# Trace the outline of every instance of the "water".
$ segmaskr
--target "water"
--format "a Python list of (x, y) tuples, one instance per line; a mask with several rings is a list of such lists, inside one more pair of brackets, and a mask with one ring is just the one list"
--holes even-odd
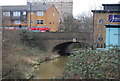
[(36, 74), (38, 78), (43, 79), (51, 79), (55, 77), (61, 76), (65, 69), (66, 62), (67, 60), (67, 56), (61, 56), (60, 58), (50, 61), (48, 61), (43, 63), (39, 66), (39, 70), (38, 70), (34, 73)]

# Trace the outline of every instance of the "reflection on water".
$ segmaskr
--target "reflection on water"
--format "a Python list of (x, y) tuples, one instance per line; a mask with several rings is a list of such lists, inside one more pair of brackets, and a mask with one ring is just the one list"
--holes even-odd
[(66, 64), (67, 58), (67, 56), (61, 56), (60, 58), (50, 61), (45, 62), (43, 63), (39, 66), (39, 70), (35, 72), (37, 73), (34, 74), (36, 74), (38, 78), (43, 79), (50, 79), (54, 77), (61, 76), (64, 70)]

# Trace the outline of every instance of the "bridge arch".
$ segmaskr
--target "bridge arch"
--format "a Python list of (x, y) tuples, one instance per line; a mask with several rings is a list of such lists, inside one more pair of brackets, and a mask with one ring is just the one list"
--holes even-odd
[(58, 44), (57, 45), (53, 47), (52, 52), (56, 52), (62, 56), (67, 56), (68, 55), (67, 51), (67, 47), (72, 44), (74, 43), (78, 43), (79, 44), (81, 48), (85, 48), (86, 44), (81, 42), (77, 42), (69, 41), (70, 42), (65, 42)]

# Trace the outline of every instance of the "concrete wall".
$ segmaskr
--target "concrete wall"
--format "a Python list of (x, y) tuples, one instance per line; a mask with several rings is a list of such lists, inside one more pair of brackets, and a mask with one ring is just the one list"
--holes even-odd
[(54, 33), (51, 33), (47, 32), (49, 33), (45, 32), (47, 33), (41, 32), (34, 32), (36, 36), (37, 36), (42, 39), (47, 40), (73, 40), (73, 38), (77, 38), (76, 39), (81, 41), (88, 42), (88, 40), (91, 44), (93, 40), (93, 38), (92, 40), (93, 36), (92, 33), (69, 33), (65, 32), (67, 33), (58, 32)]
[(47, 51), (51, 51), (56, 45), (67, 42), (78, 42), (92, 45), (93, 41), (93, 37), (92, 34), (86, 33), (44, 33), (40, 32), (39, 34), (39, 32), (35, 32), (35, 36), (37, 36), (38, 40), (40, 40), (41, 41), (42, 39), (42, 43), (44, 46), (46, 50)]

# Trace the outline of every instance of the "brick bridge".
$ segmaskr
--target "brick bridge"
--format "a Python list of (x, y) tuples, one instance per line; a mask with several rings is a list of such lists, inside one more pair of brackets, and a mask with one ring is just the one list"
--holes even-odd
[(77, 43), (80, 44), (81, 48), (84, 48), (89, 45), (89, 46), (93, 44), (93, 34), (91, 33), (65, 33), (59, 32), (53, 33), (45, 32), (47, 33), (41, 32), (34, 32), (35, 36), (37, 36), (38, 40), (41, 42), (42, 42), (43, 45), (47, 52), (48, 51), (57, 52), (61, 54), (65, 54), (66, 50), (69, 45), (73, 43)]

